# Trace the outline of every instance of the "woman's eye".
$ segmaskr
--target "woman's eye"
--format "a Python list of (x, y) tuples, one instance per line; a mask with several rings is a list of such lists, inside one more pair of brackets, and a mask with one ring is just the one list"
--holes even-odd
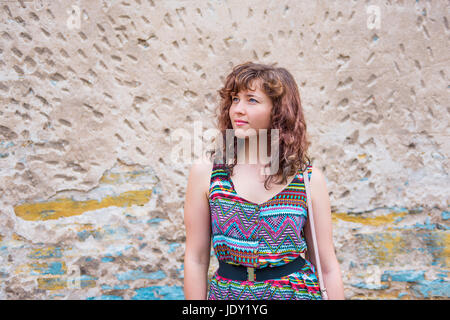
[[(252, 102), (258, 103), (258, 101), (253, 98), (250, 98), (249, 101), (254, 101)], [(232, 100), (233, 103), (235, 100), (236, 99), (240, 99), (237, 97), (233, 97)]]

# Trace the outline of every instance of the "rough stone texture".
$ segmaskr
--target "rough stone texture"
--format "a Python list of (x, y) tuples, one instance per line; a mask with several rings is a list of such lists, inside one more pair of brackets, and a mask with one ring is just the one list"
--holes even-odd
[[(187, 131), (189, 142), (214, 126), (217, 90), (233, 65), (249, 60), (267, 63), (277, 62), (292, 72), (299, 85), (312, 143), (313, 164), (324, 171), (332, 205), (335, 247), (343, 275), (347, 299), (449, 299), (449, 138), (449, 10), (448, 1), (176, 1), (138, 0), (118, 1), (20, 0), (0, 2), (0, 267), (0, 299), (182, 299), (184, 242), (183, 207), (187, 174), (192, 161), (174, 162), (170, 155), (179, 141), (174, 133)], [(211, 259), (210, 276), (217, 266), (215, 258)]]

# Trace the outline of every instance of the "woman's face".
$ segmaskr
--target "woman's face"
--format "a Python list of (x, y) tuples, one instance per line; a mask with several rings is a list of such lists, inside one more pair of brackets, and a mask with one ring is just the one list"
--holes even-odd
[[(256, 90), (248, 90), (242, 91), (231, 97), (232, 99), (232, 103), (229, 110), (229, 114), (233, 129), (235, 130), (236, 137), (241, 138), (247, 137), (255, 135), (259, 135), (259, 129), (270, 129), (270, 118), (273, 105), (271, 100), (260, 88), (260, 80), (254, 82), (252, 88)], [(240, 124), (238, 120), (245, 122)]]

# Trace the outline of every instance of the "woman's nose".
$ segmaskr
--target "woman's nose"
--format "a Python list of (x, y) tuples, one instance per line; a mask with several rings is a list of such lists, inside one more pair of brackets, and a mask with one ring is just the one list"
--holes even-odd
[(235, 112), (244, 113), (245, 113), (245, 105), (243, 101), (241, 99), (237, 104), (236, 102), (235, 108)]

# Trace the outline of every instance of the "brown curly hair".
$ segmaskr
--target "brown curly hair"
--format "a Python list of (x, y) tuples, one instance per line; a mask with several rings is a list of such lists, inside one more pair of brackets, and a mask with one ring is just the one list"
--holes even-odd
[[(221, 98), (220, 102), (217, 108), (217, 126), (223, 140), (223, 149), (216, 154), (216, 150), (209, 151), (211, 158), (215, 158), (214, 162), (223, 164), (226, 171), (231, 175), (237, 160), (237, 138), (233, 137), (233, 141), (226, 141), (226, 129), (233, 129), (229, 114), (233, 96), (242, 90), (250, 89), (255, 80), (261, 80), (261, 89), (271, 98), (273, 106), (271, 113), (271, 129), (279, 129), (279, 142), (277, 150), (280, 157), (278, 172), (274, 175), (269, 175), (264, 184), (267, 191), (270, 181), (276, 177), (281, 177), (277, 183), (282, 184), (287, 184), (287, 177), (292, 175), (300, 169), (305, 170), (307, 165), (312, 164), (307, 152), (310, 144), (307, 134), (307, 129), (297, 85), (292, 75), (285, 68), (255, 63), (249, 61), (234, 67), (231, 72), (226, 78), (224, 86), (218, 92)], [(234, 161), (230, 164), (225, 159), (227, 144), (234, 143)], [(270, 129), (267, 134), (270, 138)]]

